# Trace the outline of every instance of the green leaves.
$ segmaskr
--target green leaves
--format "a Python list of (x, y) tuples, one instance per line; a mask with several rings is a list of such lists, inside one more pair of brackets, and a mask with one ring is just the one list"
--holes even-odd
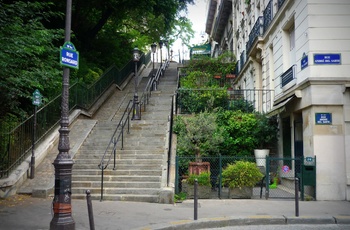
[(222, 181), (224, 185), (230, 188), (252, 187), (263, 178), (263, 175), (258, 168), (255, 163), (246, 161), (238, 161), (233, 164), (228, 164), (228, 166), (223, 170), (222, 175)]
[(58, 58), (59, 49), (52, 44), (58, 40), (56, 39), (62, 38), (62, 30), (46, 29), (42, 23), (42, 19), (46, 18), (46, 14), (39, 12), (47, 10), (50, 5), (49, 3), (34, 3), (17, 1), (12, 4), (6, 4), (0, 3), (2, 11), (0, 11), (0, 46), (2, 50), (0, 57), (0, 65), (2, 68), (0, 75), (0, 103), (4, 106), (0, 114), (0, 118), (6, 116), (10, 113), (17, 115), (32, 111), (31, 102), (31, 96), (34, 90), (38, 88), (46, 98), (56, 96), (59, 91), (58, 83), (61, 79), (61, 75)]
[(202, 156), (215, 155), (219, 153), (220, 148), (220, 144), (224, 142), (223, 135), (223, 129), (219, 127), (216, 122), (216, 115), (213, 113), (209, 113), (205, 112), (196, 115), (185, 117), (180, 120), (176, 119), (177, 123), (182, 121), (182, 124), (176, 124), (178, 133), (178, 142), (177, 147), (178, 151), (184, 155), (196, 155), (197, 159)]

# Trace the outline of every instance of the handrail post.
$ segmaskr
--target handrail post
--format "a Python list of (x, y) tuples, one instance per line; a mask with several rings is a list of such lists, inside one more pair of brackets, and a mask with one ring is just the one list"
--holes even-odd
[(121, 150), (123, 150), (124, 144), (124, 125), (122, 121), (121, 126), (121, 130), (122, 128), (121, 133), (121, 143), (122, 141), (121, 146)]
[(117, 142), (115, 138), (114, 139), (114, 145), (113, 149), (114, 159), (114, 163), (113, 170), (117, 169), (116, 168), (116, 148)]
[(101, 166), (101, 195), (100, 202), (104, 201), (103, 200), (103, 191), (104, 177), (104, 166), (102, 161)]

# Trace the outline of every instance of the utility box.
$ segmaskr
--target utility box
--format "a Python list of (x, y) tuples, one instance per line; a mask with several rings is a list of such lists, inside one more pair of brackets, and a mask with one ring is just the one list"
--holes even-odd
[(304, 165), (302, 175), (303, 175), (302, 182), (303, 180), (303, 185), (316, 186), (316, 167), (314, 166)]
[(316, 168), (315, 159), (311, 157), (306, 157), (302, 169), (302, 181), (303, 185), (314, 186), (316, 186)]

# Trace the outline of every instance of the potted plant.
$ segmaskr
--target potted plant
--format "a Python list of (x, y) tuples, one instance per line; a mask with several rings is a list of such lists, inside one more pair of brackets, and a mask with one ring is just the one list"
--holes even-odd
[(199, 174), (190, 174), (188, 178), (183, 180), (182, 181), (182, 192), (186, 193), (186, 197), (189, 198), (193, 198), (194, 196), (194, 187), (195, 181), (197, 178), (198, 184), (198, 198), (203, 199), (209, 199), (211, 194), (210, 172), (203, 172)]
[(203, 112), (198, 114), (185, 117), (179, 116), (175, 120), (174, 132), (178, 134), (177, 143), (177, 151), (185, 155), (189, 156), (194, 155), (195, 159), (195, 162), (190, 162), (189, 169), (189, 174), (199, 174), (204, 171), (210, 172), (210, 166), (209, 162), (203, 162), (201, 157), (211, 154), (219, 154), (220, 144), (224, 141), (222, 133), (223, 133), (223, 129), (218, 126), (216, 120), (216, 114), (207, 112)]
[(229, 188), (229, 198), (252, 198), (253, 188), (261, 179), (262, 181), (263, 175), (260, 170), (255, 163), (246, 161), (237, 161), (233, 164), (230, 164), (223, 170), (222, 175), (222, 181), (223, 185)]
[(278, 125), (277, 118), (276, 116), (270, 117), (268, 117), (264, 114), (257, 113), (256, 115), (256, 119), (257, 123), (255, 128), (254, 131), (254, 136), (256, 140), (256, 148), (254, 151), (254, 153), (256, 160), (257, 165), (260, 166), (266, 167), (266, 159), (265, 161), (266, 156), (268, 156), (270, 152), (270, 148), (275, 146), (277, 144), (278, 138)]

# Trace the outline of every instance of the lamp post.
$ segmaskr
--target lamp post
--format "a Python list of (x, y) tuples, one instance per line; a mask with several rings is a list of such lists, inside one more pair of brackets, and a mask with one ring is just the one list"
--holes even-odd
[(159, 41), (160, 55), (160, 67), (162, 67), (162, 51), (163, 41)]
[(164, 44), (166, 48), (166, 57), (168, 61), (169, 59), (169, 55), (168, 42), (166, 39), (164, 42)]
[(154, 76), (154, 55), (156, 51), (157, 46), (156, 43), (154, 43), (151, 45), (151, 49), (153, 54), (153, 63), (152, 76)]
[[(59, 130), (59, 139), (58, 148), (59, 152), (53, 163), (55, 170), (55, 185), (53, 202), (52, 206), (54, 215), (50, 223), (50, 230), (75, 230), (75, 223), (72, 217), (71, 196), (71, 181), (73, 161), (69, 153), (70, 146), (69, 141), (69, 127), (68, 129), (69, 121), (69, 78), (70, 70), (67, 66), (63, 68), (62, 92), (60, 129)], [(66, 5), (65, 39), (65, 43), (70, 41), (71, 24), (71, 18), (72, 0), (67, 0)]]
[(169, 54), (170, 56), (169, 49), (169, 45), (168, 40), (165, 40), (164, 43), (166, 50), (166, 52), (167, 56), (166, 54), (167, 60), (169, 60)]
[(133, 113), (132, 120), (139, 120), (141, 119), (139, 103), (138, 98), (138, 80), (137, 65), (140, 58), (140, 54), (139, 49), (135, 47), (133, 51), (133, 60), (135, 64), (135, 87), (133, 103)]
[(171, 48), (170, 54), (171, 52), (171, 56), (170, 61), (172, 61), (173, 57), (173, 50)]

